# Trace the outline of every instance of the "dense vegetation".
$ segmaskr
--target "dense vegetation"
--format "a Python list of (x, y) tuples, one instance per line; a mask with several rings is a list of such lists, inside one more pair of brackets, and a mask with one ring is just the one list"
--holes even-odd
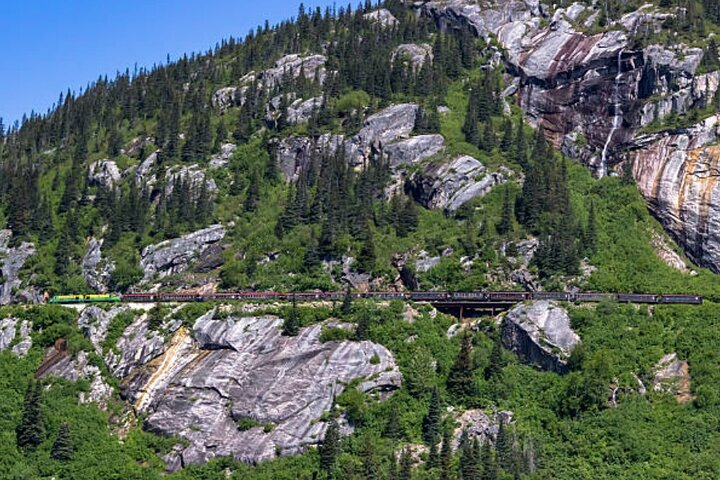
[[(104, 253), (117, 264), (110, 287), (122, 292), (140, 280), (139, 251), (147, 245), (218, 222), (233, 226), (220, 279), (225, 289), (339, 289), (332, 261), (353, 255), (356, 270), (391, 283), (398, 273), (390, 264), (396, 254), (423, 249), (443, 259), (428, 272), (404, 272), (422, 288), (460, 290), (503, 287), (518, 242), (533, 236), (541, 242), (530, 268), (549, 289), (577, 285), (590, 290), (697, 293), (717, 301), (717, 277), (700, 268), (695, 277), (679, 273), (660, 261), (649, 240), (662, 233), (630, 178), (593, 179), (586, 169), (554, 153), (541, 134), (525, 125), (514, 105), (506, 115), (499, 95), (504, 86), (502, 67), (484, 68), (493, 48), (461, 28), (441, 34), (429, 21), (415, 17), (397, 0), (384, 3), (400, 21), (394, 28), (382, 28), (362, 16), (372, 5), (324, 12), (300, 10), (295, 20), (261, 27), (244, 38), (223, 41), (213, 51), (92, 83), (82, 95), (67, 91), (46, 115), (33, 114), (7, 130), (0, 127), (0, 226), (13, 229), (13, 243), (31, 239), (40, 249), (23, 273), (40, 288), (60, 292), (90, 291), (78, 268), (88, 236), (104, 237)], [(358, 325), (356, 332), (327, 328), (323, 340), (372, 340), (388, 347), (396, 356), (406, 382), (387, 402), (378, 402), (349, 388), (328, 416), (329, 434), (318, 450), (252, 467), (223, 459), (166, 476), (161, 458), (176, 441), (156, 437), (135, 426), (127, 433), (118, 431), (123, 403), (115, 397), (105, 411), (77, 403), (78, 393), (88, 391), (88, 383), (33, 379), (45, 349), (64, 337), (71, 353), (94, 350), (78, 328), (72, 312), (56, 307), (0, 309), (0, 319), (12, 315), (33, 321), (33, 347), (25, 359), (0, 351), (0, 473), (3, 478), (134, 479), (282, 478), (463, 479), (627, 478), (708, 479), (720, 477), (720, 360), (714, 340), (720, 335), (719, 306), (639, 308), (607, 304), (594, 308), (567, 306), (584, 346), (572, 357), (572, 371), (565, 376), (535, 371), (502, 348), (497, 327), (489, 319), (451, 339), (446, 334), (454, 319), (421, 310), (413, 323), (404, 320), (405, 304), (344, 303), (332, 312), (291, 305), (281, 310), (286, 336), (333, 314)], [(391, 170), (380, 154), (357, 172), (341, 154), (313, 156), (294, 182), (284, 182), (274, 158), (278, 140), (290, 135), (355, 134), (366, 116), (389, 105), (409, 101), (421, 104), (416, 133), (442, 133), (451, 154), (470, 154), (491, 167), (506, 166), (525, 177), (522, 185), (513, 181), (451, 214), (421, 208), (409, 190), (384, 201)], [(210, 107), (212, 93), (251, 72), (268, 68), (284, 54), (325, 52), (329, 74), (322, 88), (317, 78), (288, 78), (268, 91), (251, 81), (243, 102), (222, 113)], [(453, 451), (446, 440), (454, 423), (446, 407), (513, 411), (514, 424), (503, 428), (494, 447), (464, 441)], [(653, 364), (670, 351), (691, 363), (693, 401), (681, 405), (662, 393), (635, 394), (636, 375), (649, 385)], [(89, 184), (85, 174), (90, 162), (110, 157), (123, 169), (136, 166), (157, 151), (156, 184), (137, 184), (132, 176), (111, 187)], [(165, 174), (178, 166), (206, 165), (229, 140), (239, 145), (227, 168), (209, 171), (218, 190)], [(718, 3), (688, 1), (678, 27), (684, 36), (717, 29)], [(292, 99), (320, 96), (323, 100), (306, 125), (291, 125), (282, 114), (268, 122), (265, 110), (274, 97), (284, 106)], [(411, 42), (429, 42), (435, 59), (418, 69), (390, 59), (396, 46)], [(134, 317), (129, 314), (116, 317), (105, 343), (109, 349)], [(604, 22), (629, 10), (633, 3), (604, 2)], [(610, 383), (625, 388), (616, 408), (607, 408), (606, 388)], [(357, 432), (340, 440), (336, 422), (343, 413)], [(188, 325), (205, 310), (196, 304), (176, 314)], [(425, 445), (422, 464), (415, 462), (409, 444)], [(133, 138), (155, 137), (152, 143), (131, 150)], [(159, 325), (163, 308), (155, 307), (149, 321)], [(703, 68), (717, 68), (717, 56), (708, 56)], [(581, 276), (584, 263), (596, 267), (591, 276)], [(282, 252), (274, 262), (260, 261), (270, 252)], [(101, 356), (91, 353), (92, 364), (105, 369)], [(702, 46), (717, 54), (714, 41)], [(438, 105), (451, 110), (440, 116)]]

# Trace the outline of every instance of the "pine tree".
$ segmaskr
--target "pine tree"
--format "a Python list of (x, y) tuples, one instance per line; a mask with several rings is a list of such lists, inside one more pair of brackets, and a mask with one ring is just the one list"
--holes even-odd
[(399, 467), (398, 480), (411, 480), (412, 476), (412, 472), (413, 462), (412, 455), (409, 447), (405, 447), (402, 451), (400, 458), (400, 463)]
[(398, 407), (394, 403), (390, 408), (389, 416), (386, 424), (384, 430), (384, 436), (396, 440), (401, 439), (403, 435), (401, 429)]
[(429, 401), (428, 412), (423, 419), (422, 428), (423, 439), (426, 445), (430, 446), (437, 443), (439, 439), (442, 419), (442, 415), (440, 395), (438, 389), (434, 387)]
[(507, 472), (512, 472), (513, 468), (513, 437), (508, 433), (508, 429), (504, 422), (500, 422), (495, 444), (496, 455), (498, 466)]
[(500, 149), (506, 153), (511, 151), (513, 139), (512, 121), (509, 118), (505, 118), (503, 122), (502, 129), (503, 135), (500, 144)]
[(22, 449), (33, 450), (45, 439), (44, 424), (44, 418), (42, 410), (42, 385), (38, 382), (32, 381), (28, 386), (25, 395), (21, 422), (16, 431), (17, 446)]
[(367, 308), (363, 308), (359, 318), (356, 330), (356, 339), (360, 341), (369, 340), (369, 331), (370, 327), (371, 319), (369, 312)]
[(447, 390), (457, 398), (462, 400), (471, 397), (475, 392), (475, 388), (474, 367), (472, 357), (472, 338), (467, 332), (463, 336), (460, 351), (448, 375), (447, 384)]
[(300, 320), (298, 314), (296, 300), (294, 296), (293, 296), (291, 308), (287, 319), (284, 320), (282, 334), (286, 336), (297, 336), (299, 332), (300, 328)]
[(460, 441), (460, 456), (458, 472), (459, 480), (479, 480), (480, 476), (479, 460), (478, 456), (477, 437), (472, 441), (470, 441), (467, 430), (463, 430)]
[(340, 437), (339, 426), (336, 419), (333, 417), (330, 421), (326, 430), (324, 438), (319, 448), (319, 462), (320, 470), (327, 473), (327, 478), (331, 479), (334, 478), (334, 473), (335, 467), (340, 451)]
[(377, 452), (376, 439), (368, 435), (365, 438), (362, 447), (362, 458), (363, 480), (379, 480), (381, 477), (380, 466)]
[(73, 455), (73, 448), (72, 441), (68, 424), (65, 421), (61, 426), (51, 451), (51, 457), (56, 460), (61, 461), (68, 461), (72, 459)]
[(495, 453), (490, 442), (486, 442), (483, 446), (481, 458), (483, 463), (481, 480), (498, 480), (499, 476), (499, 471), (496, 458), (495, 457)]
[(341, 307), (341, 313), (343, 317), (348, 317), (352, 312), (352, 306), (353, 302), (352, 295), (350, 288), (346, 288)]
[(503, 194), (503, 202), (500, 222), (495, 226), (499, 235), (505, 235), (511, 232), (513, 225), (512, 220), (514, 216), (513, 205), (511, 198), (509, 186), (506, 185)]
[(452, 433), (450, 428), (446, 426), (443, 430), (442, 441), (442, 446), (440, 456), (440, 465), (441, 471), (440, 476), (440, 480), (452, 480), (453, 476), (452, 467), (453, 454), (452, 443)]
[(488, 380), (497, 378), (502, 372), (504, 365), (503, 357), (502, 356), (503, 350), (500, 338), (499, 337), (493, 342), (493, 346), (488, 365), (484, 372), (485, 379)]
[(393, 448), (390, 453), (388, 464), (388, 471), (387, 480), (398, 480), (399, 478), (397, 455), (397, 451)]

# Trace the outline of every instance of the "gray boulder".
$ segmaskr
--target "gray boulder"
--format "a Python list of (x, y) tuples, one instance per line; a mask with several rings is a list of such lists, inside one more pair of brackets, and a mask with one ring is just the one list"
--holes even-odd
[(413, 104), (400, 104), (391, 106), (367, 118), (361, 131), (353, 138), (353, 142), (357, 145), (361, 153), (367, 156), (370, 152), (371, 147), (381, 148), (403, 138), (409, 137), (414, 128), (419, 105)]
[(424, 171), (414, 175), (411, 179), (410, 184), (414, 197), (427, 208), (440, 208), (450, 211), (454, 211), (471, 199), (484, 196), (495, 186), (506, 182), (509, 171), (505, 170), (492, 173), (487, 172), (486, 168), (480, 161), (469, 156), (461, 156), (448, 163), (434, 163), (427, 166)]
[(238, 87), (225, 87), (214, 92), (211, 98), (211, 103), (214, 108), (221, 111), (227, 109), (236, 105), (236, 94), (238, 90)]
[(152, 171), (157, 160), (158, 152), (156, 151), (149, 155), (138, 167), (135, 173), (135, 178), (137, 183), (142, 186), (155, 184), (155, 175), (151, 175)]
[(679, 403), (685, 403), (693, 399), (691, 388), (691, 379), (689, 365), (687, 361), (679, 359), (676, 353), (671, 353), (662, 357), (653, 369), (653, 391), (673, 395)]
[[(0, 305), (6, 305), (17, 300), (14, 292), (20, 289), (23, 283), (19, 276), (19, 272), (24, 266), (27, 260), (37, 252), (33, 243), (23, 242), (18, 247), (9, 247), (9, 242), (13, 233), (9, 230), (0, 230), (0, 271), (2, 274), (0, 277)], [(36, 295), (32, 294), (30, 299), (34, 299)]]
[(395, 62), (400, 61), (405, 62), (416, 71), (420, 70), (427, 60), (432, 64), (433, 58), (433, 50), (431, 45), (427, 44), (401, 44), (392, 52), (392, 61)]
[(266, 89), (271, 89), (280, 84), (286, 79), (291, 78), (298, 78), (303, 73), (305, 78), (310, 80), (317, 79), (321, 85), (324, 81), (326, 76), (325, 62), (326, 64), (326, 57), (322, 55), (315, 55), (303, 56), (296, 54), (291, 54), (283, 57), (278, 60), (273, 67), (261, 73), (258, 77)]
[(89, 184), (94, 185), (98, 185), (107, 188), (111, 187), (121, 179), (121, 173), (115, 161), (107, 160), (99, 160), (92, 163), (89, 166), (87, 179)]
[(81, 263), (83, 276), (90, 287), (100, 293), (106, 293), (108, 290), (108, 284), (116, 265), (102, 256), (101, 248), (103, 243), (102, 239), (99, 240), (92, 236), (87, 245), (86, 250)]
[(0, 351), (3, 351), (10, 347), (15, 338), (16, 334), (16, 330), (17, 318), (5, 318), (0, 321)]
[[(383, 347), (369, 342), (320, 342), (321, 324), (304, 328), (297, 337), (283, 337), (280, 333), (283, 320), (276, 317), (235, 317), (219, 320), (211, 312), (197, 320), (193, 328), (196, 344), (178, 338), (176, 350), (169, 348), (157, 361), (164, 366), (155, 371), (176, 373), (152, 375), (154, 385), (165, 385), (157, 388), (140, 387), (147, 393), (142, 405), (147, 413), (145, 428), (157, 434), (178, 436), (189, 442), (168, 455), (169, 468), (173, 470), (185, 465), (203, 463), (213, 458), (227, 455), (251, 464), (278, 456), (298, 453), (322, 440), (327, 425), (319, 419), (331, 408), (334, 399), (352, 379), (372, 378), (371, 382), (360, 384), (373, 392), (398, 389), (402, 378), (391, 353)], [(238, 428), (238, 421), (249, 418), (259, 426), (243, 429)]]
[(297, 99), (287, 108), (287, 121), (291, 124), (295, 125), (298, 124), (307, 123), (310, 119), (315, 111), (321, 107), (322, 103), (322, 97), (315, 97), (307, 100)]
[(363, 18), (368, 21), (377, 23), (383, 27), (392, 27), (396, 25), (398, 21), (392, 14), (389, 10), (385, 9), (379, 9), (363, 15)]
[(203, 182), (207, 193), (212, 197), (217, 191), (217, 186), (214, 179), (210, 178), (205, 171), (197, 164), (193, 164), (188, 166), (178, 166), (172, 167), (167, 171), (166, 176), (167, 182), (165, 188), (165, 193), (166, 197), (170, 196), (174, 190), (175, 182), (182, 181), (190, 184), (195, 195), (200, 195), (200, 191), (203, 186)]
[(580, 342), (580, 337), (572, 330), (569, 316), (565, 310), (553, 301), (536, 301), (525, 304), (518, 305), (509, 311), (505, 316), (502, 323), (502, 340), (504, 345), (518, 355), (524, 361), (545, 370), (561, 373), (567, 373), (567, 362), (573, 350)]
[(413, 164), (418, 163), (439, 153), (444, 150), (444, 139), (442, 135), (437, 134), (416, 136), (387, 145), (384, 149), (384, 154), (388, 156), (391, 166), (396, 167), (402, 165)]
[(452, 442), (453, 449), (457, 449), (464, 431), (465, 431), (472, 442), (476, 437), (480, 444), (490, 443), (494, 444), (501, 424), (509, 425), (512, 422), (513, 412), (506, 411), (502, 411), (489, 415), (483, 411), (478, 409), (467, 410), (455, 419), (455, 428), (453, 433)]
[(210, 158), (209, 165), (211, 169), (217, 169), (226, 167), (229, 163), (231, 157), (234, 152), (237, 148), (236, 144), (230, 143), (223, 143), (220, 148), (220, 152), (214, 155)]
[(156, 276), (160, 278), (187, 270), (191, 262), (196, 259), (207, 249), (224, 238), (226, 231), (222, 225), (217, 224), (201, 230), (191, 233), (179, 238), (164, 241), (158, 244), (146, 246), (141, 255), (141, 265), (145, 273), (144, 280), (148, 281)]

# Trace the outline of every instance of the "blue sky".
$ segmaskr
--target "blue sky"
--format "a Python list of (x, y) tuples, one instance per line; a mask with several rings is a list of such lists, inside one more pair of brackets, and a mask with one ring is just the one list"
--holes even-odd
[[(0, 15), (0, 44), (3, 52), (0, 56), (0, 114), (7, 126), (32, 110), (43, 112), (56, 101), (61, 91), (77, 90), (102, 74), (112, 76), (119, 70), (163, 62), (168, 54), (173, 58), (196, 51), (205, 51), (223, 38), (241, 36), (267, 19), (273, 23), (296, 15), (300, 0), (8, 0), (3, 3)], [(334, 0), (305, 0), (306, 8), (333, 6)], [(340, 0), (337, 6), (347, 4), (347, 0)]]

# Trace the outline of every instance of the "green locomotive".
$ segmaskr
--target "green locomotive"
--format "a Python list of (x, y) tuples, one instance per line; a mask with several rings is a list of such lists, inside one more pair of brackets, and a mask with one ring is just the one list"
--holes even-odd
[(67, 295), (53, 296), (48, 303), (55, 304), (103, 303), (117, 303), (122, 301), (120, 295), (110, 294), (91, 294), (89, 295)]

